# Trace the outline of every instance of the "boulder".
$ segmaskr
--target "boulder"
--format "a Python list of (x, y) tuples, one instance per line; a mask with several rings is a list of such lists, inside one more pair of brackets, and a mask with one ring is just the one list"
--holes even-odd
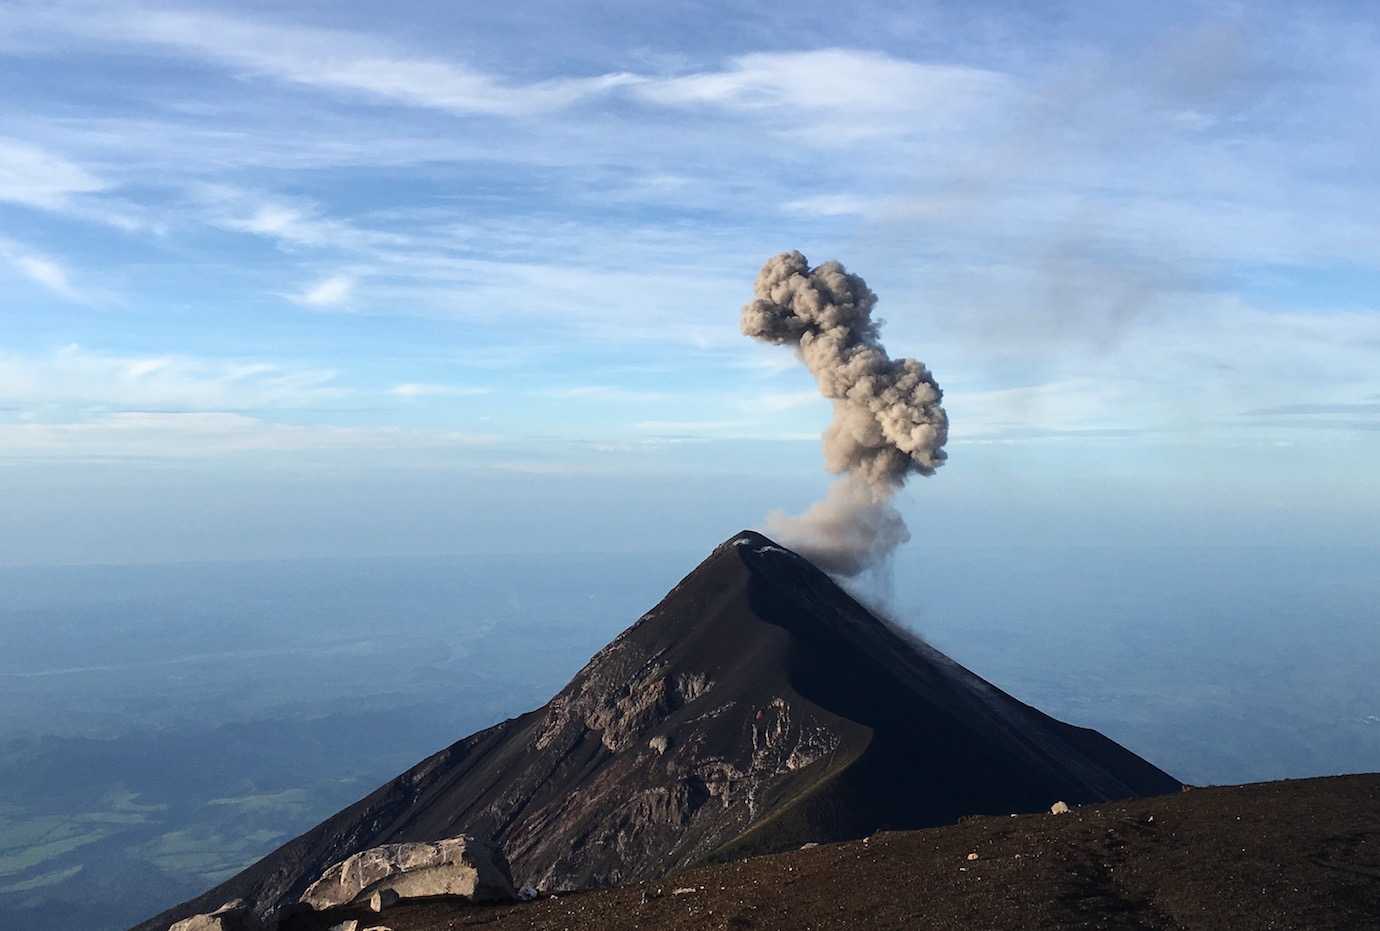
[(246, 931), (249, 927), (249, 910), (243, 900), (236, 899), (226, 903), (211, 913), (201, 914), (176, 922), (170, 926), (169, 931)]
[(382, 911), (386, 908), (391, 907), (399, 901), (400, 897), (398, 893), (392, 889), (388, 888), (378, 888), (369, 896), (369, 906), (372, 911), (377, 913)]
[(1069, 813), (1070, 809), (1066, 803), (1062, 801), (1057, 801), (1050, 807), (1050, 813), (1057, 815), (1067, 813)]
[(515, 896), (509, 865), (502, 853), (493, 845), (466, 835), (433, 842), (393, 844), (367, 849), (331, 866), (302, 895), (300, 901), (318, 910), (369, 900), (376, 893), (394, 892), (399, 899), (439, 896), (459, 896), (475, 901), (511, 901)]

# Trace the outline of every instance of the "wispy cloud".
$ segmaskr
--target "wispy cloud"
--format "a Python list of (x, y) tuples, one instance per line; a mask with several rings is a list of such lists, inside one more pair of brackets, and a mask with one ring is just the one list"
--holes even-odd
[[(1380, 408), (1363, 400), (1380, 381), (1373, 359), (1380, 348), (1380, 314), (1364, 312), (1287, 313), (1263, 310), (1230, 299), (1184, 298), (1185, 306), (1170, 306), (1164, 314), (1131, 323), (1118, 343), (1103, 347), (1101, 354), (1063, 353), (1025, 367), (1045, 378), (1023, 386), (975, 389), (966, 385), (950, 386), (945, 398), (956, 443), (991, 437), (1103, 435), (1110, 436), (1152, 432), (1162, 436), (1238, 436), (1244, 431), (1266, 436), (1301, 428), (1355, 429)], [(971, 364), (957, 366), (957, 372), (978, 370), (994, 339), (974, 334), (962, 354)], [(1279, 378), (1280, 371), (1308, 372), (1308, 378)]]
[(302, 198), (287, 198), (219, 183), (193, 185), (189, 191), (193, 206), (200, 210), (205, 223), (218, 228), (263, 237), (290, 248), (327, 248), (366, 252), (372, 249), (413, 245), (412, 238), (383, 230), (363, 229), (346, 220), (329, 216), (318, 203)]
[[(949, 391), (956, 437), (1218, 428), (1218, 422), (1369, 414), (1337, 406), (1375, 393), (1377, 186), (1364, 171), (1366, 94), (1377, 85), (1373, 35), (1344, 36), (1321, 15), (1303, 32), (1263, 36), (1234, 13), (1220, 35), (1171, 25), (1162, 46), (1119, 57), (1104, 34), (1067, 33), (992, 44), (969, 28), (936, 42), (901, 43), (864, 22), (817, 29), (821, 7), (758, 31), (642, 55), (605, 36), (596, 47), (507, 33), (508, 20), (478, 12), (474, 42), (418, 21), (357, 32), (304, 25), (316, 12), (54, 3), (0, 8), (0, 44), (19, 49), (18, 87), (0, 145), (0, 209), (45, 227), (0, 259), (0, 268), (66, 297), (89, 295), (89, 281), (117, 282), (138, 309), (133, 339), (166, 346), (160, 324), (186, 322), (188, 303), (246, 317), (264, 296), (316, 310), (347, 308), (370, 316), (284, 314), (291, 326), (336, 327), (342, 359), (327, 366), (256, 360), (254, 325), (240, 326), (248, 361), (215, 361), (210, 341), (178, 353), (0, 356), (0, 381), (21, 404), (238, 410), (330, 407), (353, 389), (344, 375), (360, 359), (384, 380), (354, 391), (377, 400), (459, 397), (480, 390), (445, 383), (471, 364), (520, 368), (537, 418), (605, 419), (615, 403), (667, 405), (625, 432), (723, 438), (808, 425), (818, 399), (798, 381), (793, 357), (743, 346), (735, 318), (762, 258), (798, 244), (815, 260), (838, 256), (878, 285), (891, 349), (929, 359)], [(73, 219), (104, 212), (177, 228), (177, 237), (110, 237), (111, 249), (62, 242)], [(121, 94), (108, 103), (36, 76), (61, 66), (115, 76)], [(605, 363), (626, 350), (676, 370), (667, 379)], [(917, 35), (933, 30), (924, 16), (896, 15)], [(418, 420), (445, 406), (415, 403), (405, 413)], [(186, 282), (205, 267), (216, 288)], [(409, 316), (393, 335), (380, 316)]]
[(635, 423), (634, 428), (638, 431), (663, 441), (680, 441), (743, 440), (773, 442), (784, 442), (819, 441), (819, 432), (798, 431), (775, 428), (765, 428), (761, 422), (753, 419), (722, 419), (718, 420), (648, 420)]
[(1380, 416), (1380, 402), (1368, 402), (1307, 403), (1283, 405), (1271, 408), (1263, 408), (1245, 411), (1241, 416), (1256, 418), (1286, 418), (1346, 415), (1365, 416), (1369, 415)]
[[(725, 67), (636, 84), (633, 92), (643, 100), (666, 106), (709, 106), (747, 112), (784, 111), (796, 116), (805, 135), (823, 142), (828, 132), (849, 137), (908, 133), (922, 127), (953, 126), (957, 120), (986, 108), (992, 98), (1012, 93), (1014, 86), (1006, 76), (991, 70), (959, 65), (916, 62), (873, 51), (843, 48), (829, 48), (805, 51), (756, 53), (735, 57)], [(816, 133), (806, 125), (820, 114), (829, 114), (831, 123)], [(905, 117), (904, 125), (891, 122)]]
[(64, 215), (129, 231), (156, 229), (158, 225), (140, 215), (141, 211), (127, 204), (104, 196), (114, 187), (112, 183), (55, 151), (16, 139), (0, 136), (0, 202)]
[(235, 410), (318, 406), (345, 396), (350, 392), (337, 383), (337, 373), (331, 369), (287, 367), (255, 360), (222, 360), (172, 355), (147, 356), (110, 354), (69, 345), (44, 354), (0, 353), (0, 402), (26, 406), (63, 405), (91, 409), (132, 408), (169, 408), (199, 410)]
[(78, 295), (69, 280), (66, 270), (53, 259), (34, 255), (20, 255), (13, 260), (16, 267), (29, 278), (63, 297), (74, 298)]
[(0, 201), (44, 209), (57, 210), (69, 207), (76, 196), (105, 190), (109, 185), (91, 173), (57, 154), (22, 141), (0, 137)]
[(786, 201), (781, 208), (788, 213), (819, 217), (835, 217), (858, 216), (882, 212), (877, 201), (854, 195), (837, 193), (833, 194), (818, 194)]
[(0, 461), (22, 461), (57, 457), (67, 461), (87, 459), (202, 459), (235, 454), (351, 450), (378, 450), (384, 452), (403, 450), (461, 451), (494, 446), (495, 437), (451, 431), (413, 431), (394, 428), (348, 427), (281, 423), (243, 414), (223, 412), (176, 413), (152, 412), (117, 412), (66, 423), (0, 423)]
[(64, 264), (57, 259), (37, 252), (16, 241), (0, 236), (0, 262), (6, 263), (22, 277), (41, 286), (64, 299), (75, 301), (85, 300), (86, 296), (73, 285), (70, 274)]
[(268, 23), (206, 10), (120, 9), (84, 10), (80, 16), (62, 10), (30, 21), (31, 27), (56, 29), (96, 40), (157, 46), (186, 57), (217, 62), (250, 78), (264, 77), (308, 87), (344, 92), (375, 100), (465, 114), (523, 116), (565, 107), (638, 80), (635, 76), (619, 72), (527, 82), (509, 81), (453, 60), (421, 56), (391, 47), (388, 41), (355, 33), (282, 23)]
[(492, 393), (492, 388), (475, 386), (460, 386), (444, 384), (426, 383), (400, 383), (388, 389), (388, 393), (393, 396), (403, 398), (453, 397), (476, 396)]
[(657, 391), (647, 391), (608, 385), (585, 385), (550, 389), (539, 393), (545, 396), (554, 398), (572, 400), (586, 399), (597, 400), (656, 403), (666, 400), (668, 394)]
[[(1133, 383), (1101, 378), (1084, 377), (1065, 381), (983, 391), (951, 391), (946, 393), (945, 404), (951, 416), (954, 439), (958, 442), (1000, 434), (1045, 435), (1120, 428), (1125, 422), (1128, 404), (1143, 401), (1134, 412), (1134, 420), (1144, 426), (1149, 407), (1155, 407), (1153, 398), (1148, 406), (1139, 386)], [(1162, 424), (1164, 411), (1160, 410), (1153, 426)]]
[(465, 115), (524, 117), (560, 110), (625, 91), (636, 101), (660, 107), (704, 106), (752, 113), (778, 109), (856, 117), (817, 134), (802, 125), (802, 135), (824, 141), (915, 129), (887, 123), (902, 117), (935, 126), (968, 116), (984, 99), (1011, 91), (1010, 79), (996, 71), (963, 65), (914, 62), (866, 49), (830, 48), (738, 55), (721, 64), (678, 75), (641, 74), (623, 70), (519, 82), (454, 59), (418, 54), (379, 37), (284, 22), (266, 22), (209, 10), (125, 10), (118, 7), (76, 12), (59, 8), (21, 21), (33, 33), (53, 32), (98, 41), (159, 47), (172, 54), (216, 62), (248, 78), (263, 78), (380, 101)]
[(356, 277), (346, 274), (340, 274), (327, 277), (309, 286), (296, 297), (297, 302), (313, 307), (336, 307), (346, 303), (353, 292), (356, 284)]

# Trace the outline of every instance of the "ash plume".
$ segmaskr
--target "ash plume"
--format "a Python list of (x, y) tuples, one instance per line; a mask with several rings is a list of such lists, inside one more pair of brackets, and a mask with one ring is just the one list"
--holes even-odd
[(942, 406), (942, 391), (924, 364), (911, 358), (890, 359), (880, 341), (881, 321), (871, 318), (877, 299), (861, 277), (849, 273), (840, 262), (830, 261), (811, 269), (800, 251), (777, 254), (764, 265), (756, 280), (754, 299), (742, 308), (741, 327), (745, 336), (793, 348), (815, 377), (822, 395), (834, 402), (834, 417), (822, 438), (826, 468), (843, 476), (822, 500), (800, 516), (770, 515), (767, 530), (829, 572), (851, 577), (879, 565), (911, 535), (890, 500), (912, 474), (930, 475), (944, 463), (949, 420)]

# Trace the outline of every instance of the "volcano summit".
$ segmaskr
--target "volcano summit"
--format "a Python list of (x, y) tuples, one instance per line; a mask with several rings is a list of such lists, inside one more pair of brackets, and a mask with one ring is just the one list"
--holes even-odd
[(518, 883), (556, 890), (643, 880), (689, 865), (868, 834), (881, 828), (913, 828), (949, 823), (964, 815), (1038, 811), (1061, 799), (1071, 804), (1176, 792), (1178, 781), (1095, 731), (1064, 724), (1012, 698), (930, 647), (896, 633), (808, 561), (754, 531), (728, 539), (660, 602), (604, 648), (546, 706), (472, 735), (441, 751), (202, 896), (138, 926), (149, 931), (242, 897), (260, 919), (271, 921), (331, 865), (367, 848), (398, 842), (436, 840), (466, 833), (500, 844)]

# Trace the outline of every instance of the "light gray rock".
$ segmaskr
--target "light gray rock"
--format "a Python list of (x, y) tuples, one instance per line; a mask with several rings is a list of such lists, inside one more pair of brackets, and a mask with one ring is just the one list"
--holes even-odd
[(369, 902), (369, 906), (371, 910), (377, 913), (396, 904), (400, 898), (399, 894), (395, 890), (388, 888), (378, 888), (370, 895)]
[(1070, 809), (1066, 803), (1062, 801), (1057, 801), (1050, 807), (1050, 813), (1055, 815), (1069, 813)]
[(196, 915), (172, 924), (169, 931), (245, 931), (249, 927), (248, 922), (249, 913), (246, 904), (239, 898), (226, 903), (211, 913)]
[(466, 835), (433, 842), (393, 844), (365, 850), (333, 865), (302, 894), (300, 901), (319, 910), (369, 899), (376, 892), (391, 891), (401, 899), (434, 896), (460, 896), (476, 901), (511, 901), (515, 896), (509, 865), (501, 852), (493, 845)]

